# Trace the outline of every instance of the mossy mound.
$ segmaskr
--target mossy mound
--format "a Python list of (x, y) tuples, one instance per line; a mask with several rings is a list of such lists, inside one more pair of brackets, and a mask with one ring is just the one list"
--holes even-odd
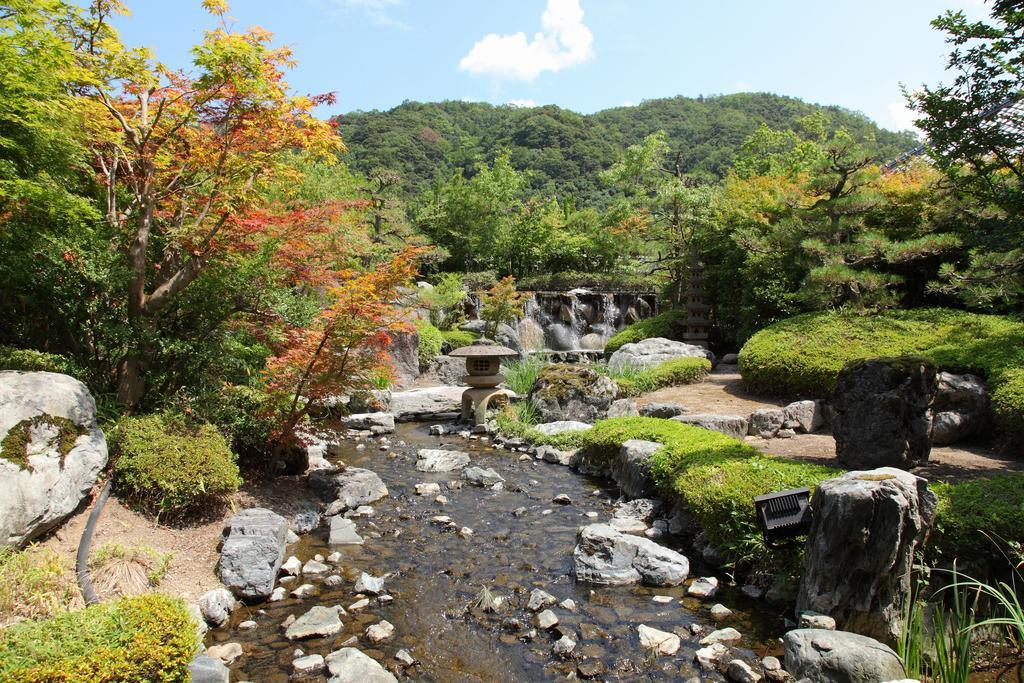
[(60, 614), (45, 620), (22, 622), (0, 632), (0, 680), (23, 683), (93, 683), (97, 681), (144, 681), (154, 683), (175, 683), (189, 680), (188, 665), (198, 645), (195, 626), (180, 600), (158, 594), (147, 594)]
[(612, 336), (608, 341), (605, 347), (605, 353), (609, 355), (624, 345), (655, 337), (662, 337), (670, 339), (678, 339), (685, 326), (686, 312), (681, 310), (671, 310), (642, 320), (627, 326)]
[(636, 396), (665, 387), (684, 385), (700, 381), (712, 370), (711, 362), (704, 358), (687, 357), (666, 361), (650, 369), (616, 375), (612, 376), (619, 388), (618, 397), (627, 397)]
[(739, 369), (748, 387), (755, 391), (796, 398), (826, 397), (830, 392), (842, 367), (850, 361), (876, 357), (919, 356), (929, 359), (941, 369), (953, 372), (972, 372), (984, 376), (989, 383), (993, 416), (1001, 429), (1016, 440), (1024, 436), (1024, 323), (1005, 317), (941, 309), (890, 311), (870, 316), (846, 312), (825, 312), (800, 315), (772, 325), (751, 337), (739, 353)]

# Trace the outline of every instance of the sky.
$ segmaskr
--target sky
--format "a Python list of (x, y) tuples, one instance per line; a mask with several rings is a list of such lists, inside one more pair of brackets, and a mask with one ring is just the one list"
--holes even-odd
[[(900, 89), (950, 80), (944, 71), (949, 47), (928, 22), (950, 8), (979, 19), (988, 14), (983, 0), (861, 0), (846, 3), (817, 0), (298, 0), (232, 0), (230, 14), (237, 29), (258, 25), (273, 32), (276, 43), (290, 45), (299, 64), (286, 77), (296, 93), (336, 92), (337, 104), (317, 110), (324, 117), (356, 110), (389, 109), (406, 101), (468, 100), (522, 106), (554, 104), (583, 113), (637, 104), (646, 99), (748, 92), (770, 92), (863, 112), (882, 126), (896, 131), (910, 127), (913, 117), (906, 109)], [(189, 50), (217, 20), (202, 10), (199, 0), (127, 0), (132, 14), (115, 22), (126, 45), (150, 47), (166, 65), (187, 70), (191, 65)]]

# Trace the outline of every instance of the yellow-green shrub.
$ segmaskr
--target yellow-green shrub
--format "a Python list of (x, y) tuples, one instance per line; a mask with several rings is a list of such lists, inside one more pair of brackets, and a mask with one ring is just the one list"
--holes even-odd
[(221, 503), (238, 489), (241, 482), (234, 456), (224, 438), (212, 424), (193, 425), (176, 416), (155, 414), (141, 417), (127, 417), (118, 422), (111, 435), (116, 458), (114, 468), (116, 485), (131, 501), (145, 508), (173, 517), (180, 517)]
[(52, 550), (31, 546), (21, 551), (10, 548), (0, 548), (0, 627), (22, 619), (48, 617), (66, 610), (80, 602), (79, 593), (70, 561)]
[(439, 330), (427, 320), (416, 320), (414, 324), (418, 332), (419, 337), (418, 354), (418, 363), (421, 370), (426, 369), (436, 356), (440, 355), (444, 339), (440, 330)]
[(189, 680), (188, 665), (198, 645), (195, 626), (180, 600), (159, 594), (147, 594), (67, 612), (45, 620), (19, 623), (0, 632), (0, 681), (14, 683), (82, 683), (115, 682), (178, 683)]

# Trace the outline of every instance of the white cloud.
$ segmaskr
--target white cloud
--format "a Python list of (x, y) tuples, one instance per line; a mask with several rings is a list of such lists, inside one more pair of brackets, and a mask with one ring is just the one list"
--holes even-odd
[(910, 130), (916, 130), (914, 123), (915, 119), (920, 115), (909, 108), (903, 99), (888, 103), (887, 110), (889, 118), (890, 128), (897, 131)]
[(625, 107), (633, 107), (637, 106), (637, 102), (630, 100), (628, 100), (623, 102), (618, 106)]
[(542, 30), (529, 40), (524, 32), (507, 35), (489, 34), (474, 44), (470, 51), (459, 61), (459, 69), (478, 75), (489, 75), (501, 78), (532, 81), (541, 73), (547, 71), (556, 72), (569, 67), (581, 64), (593, 58), (593, 34), (583, 22), (583, 12), (578, 0), (548, 0), (546, 9), (541, 18)]
[(514, 107), (521, 108), (529, 108), (537, 106), (535, 101), (531, 99), (513, 99), (508, 102), (509, 105)]

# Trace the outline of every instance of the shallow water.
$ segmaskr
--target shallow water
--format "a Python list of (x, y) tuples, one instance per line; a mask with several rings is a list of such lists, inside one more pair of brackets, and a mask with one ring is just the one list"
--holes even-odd
[[(426, 425), (399, 425), (390, 452), (381, 451), (373, 439), (359, 452), (354, 441), (343, 441), (341, 457), (348, 464), (375, 470), (387, 485), (390, 495), (374, 504), (375, 516), (355, 519), (357, 527), (366, 545), (329, 547), (325, 524), (287, 549), (302, 561), (340, 549), (343, 559), (337, 571), (347, 579), (339, 588), (326, 588), (318, 579), (301, 579), (287, 588), (308, 582), (320, 588), (317, 596), (240, 608), (228, 626), (210, 632), (206, 644), (235, 641), (246, 651), (233, 667), (233, 679), (263, 682), (288, 681), (296, 648), (325, 656), (353, 636), (359, 637), (359, 648), (398, 674), (423, 681), (553, 681), (575, 673), (577, 664), (600, 662), (602, 680), (725, 680), (716, 672), (700, 670), (693, 657), (700, 636), (691, 635), (690, 624), (699, 623), (708, 631), (728, 624), (748, 637), (739, 647), (760, 655), (779, 650), (768, 637), (782, 632), (780, 616), (766, 613), (763, 604), (746, 602), (737, 591), (724, 590), (712, 601), (682, 600), (686, 588), (595, 587), (574, 582), (571, 557), (579, 526), (609, 519), (618, 491), (610, 481), (583, 475), (556, 464), (518, 461), (519, 454), (455, 436), (428, 436)], [(384, 588), (395, 600), (384, 605), (372, 598), (369, 608), (342, 617), (343, 632), (328, 638), (292, 642), (285, 639), (281, 622), (318, 604), (348, 608), (356, 599), (352, 585), (362, 570), (376, 576), (390, 573)], [(506, 479), (501, 492), (469, 486), (453, 490), (445, 485), (459, 473), (426, 473), (415, 471), (416, 450), (429, 447), (469, 451), (475, 465), (493, 468)], [(556, 632), (539, 632), (531, 642), (517, 637), (532, 628), (532, 616), (524, 607), (532, 588), (542, 588), (561, 601), (569, 597), (576, 602), (575, 614), (556, 605), (551, 608), (561, 620)], [(675, 656), (653, 658), (640, 648), (636, 631), (639, 623), (680, 634), (683, 645)], [(470, 614), (466, 609), (483, 587), (511, 600), (499, 614)], [(396, 626), (394, 641), (372, 647), (362, 634), (367, 626), (383, 619)], [(572, 659), (564, 660), (551, 654), (551, 647), (563, 632), (578, 642)], [(434, 501), (435, 495), (415, 496), (415, 483), (437, 481), (449, 502), (445, 506)], [(430, 522), (434, 515), (449, 515), (455, 524), (474, 530), (468, 538)], [(716, 625), (707, 610), (716, 601), (736, 611), (731, 619)], [(404, 671), (393, 657), (403, 647), (420, 662)], [(257, 629), (241, 632), (234, 627), (248, 618), (257, 621)], [(654, 594), (678, 598), (669, 605), (652, 602)], [(572, 505), (553, 504), (553, 497), (568, 494)], [(698, 564), (691, 568), (691, 576), (707, 575)], [(520, 507), (528, 508), (525, 516), (512, 515)], [(597, 512), (599, 519), (587, 519), (587, 511)]]

